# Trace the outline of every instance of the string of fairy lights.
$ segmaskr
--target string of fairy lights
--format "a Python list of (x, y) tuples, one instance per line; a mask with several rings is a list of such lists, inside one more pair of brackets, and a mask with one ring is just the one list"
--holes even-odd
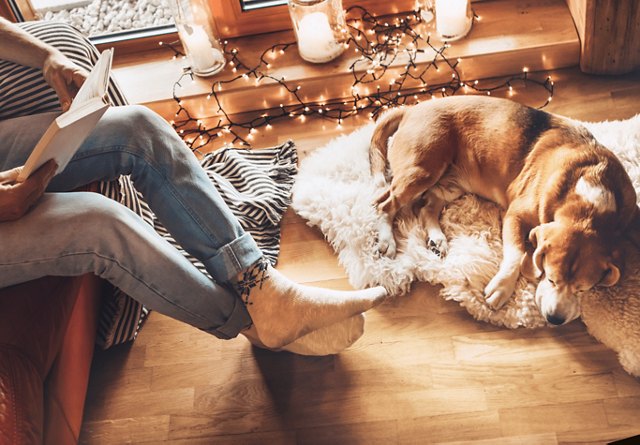
[[(270, 73), (277, 58), (296, 46), (295, 42), (275, 44), (262, 52), (257, 63), (253, 67), (241, 59), (238, 49), (231, 46), (228, 41), (222, 42), (222, 48), (228, 62), (228, 67), (235, 76), (222, 80), (214, 80), (206, 97), (211, 103), (212, 116), (194, 117), (178, 93), (186, 79), (193, 79), (193, 73), (187, 67), (173, 86), (173, 98), (178, 107), (172, 125), (192, 150), (197, 151), (212, 142), (226, 140), (225, 146), (238, 145), (250, 147), (260, 128), (271, 129), (274, 122), (288, 119), (303, 122), (309, 117), (316, 116), (333, 122), (340, 128), (345, 119), (363, 113), (374, 119), (387, 108), (415, 104), (424, 100), (464, 93), (489, 95), (505, 90), (510, 97), (515, 93), (515, 86), (521, 83), (538, 86), (547, 94), (541, 109), (553, 99), (554, 85), (550, 75), (541, 80), (532, 75), (526, 67), (518, 74), (486, 86), (478, 80), (468, 81), (461, 79), (459, 69), (462, 60), (446, 57), (450, 43), (433, 42), (430, 32), (426, 32), (420, 12), (415, 11), (390, 19), (383, 19), (373, 15), (363, 7), (353, 6), (347, 10), (347, 25), (344, 44), (346, 51), (350, 48), (358, 55), (348, 68), (354, 80), (346, 97), (328, 100), (304, 100), (301, 92), (302, 86)], [(252, 81), (258, 86), (264, 82), (273, 82), (283, 89), (285, 99), (281, 99), (279, 105), (251, 114), (232, 115), (223, 106), (222, 96), (231, 84)], [(449, 71), (448, 80), (430, 84), (429, 75), (433, 72), (441, 80), (444, 69)], [(170, 48), (176, 57), (184, 57), (176, 43), (160, 43)], [(206, 125), (204, 120), (216, 122), (212, 125)]]

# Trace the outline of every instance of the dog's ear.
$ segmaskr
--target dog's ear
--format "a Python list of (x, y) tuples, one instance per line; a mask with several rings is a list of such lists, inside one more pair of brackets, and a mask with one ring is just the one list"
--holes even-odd
[(534, 228), (530, 231), (529, 236), (529, 241), (535, 248), (532, 259), (533, 264), (537, 272), (537, 276), (540, 277), (544, 273), (543, 262), (545, 252), (547, 248), (544, 238), (544, 233), (545, 227), (553, 223), (545, 223)]
[(523, 256), (520, 265), (520, 271), (522, 275), (530, 281), (534, 281), (540, 278), (542, 272), (535, 266), (531, 252), (527, 251)]
[(621, 274), (620, 270), (617, 266), (612, 263), (608, 262), (605, 267), (603, 271), (603, 275), (601, 280), (596, 284), (599, 286), (609, 287), (615, 285), (619, 281)]
[(535, 281), (541, 277), (543, 272), (542, 268), (543, 248), (542, 240), (538, 240), (542, 226), (537, 226), (530, 231), (528, 238), (533, 249), (527, 249), (527, 252), (523, 256), (521, 260), (520, 267), (521, 274), (531, 281)]
[(542, 226), (541, 225), (535, 227), (529, 232), (528, 239), (531, 244), (534, 248), (534, 249), (537, 248), (538, 244), (538, 236)]

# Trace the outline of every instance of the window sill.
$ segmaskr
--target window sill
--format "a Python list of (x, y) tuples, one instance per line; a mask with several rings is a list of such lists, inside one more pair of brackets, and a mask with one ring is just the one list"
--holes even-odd
[[(573, 66), (579, 64), (580, 42), (568, 8), (563, 0), (543, 0), (536, 2), (505, 0), (494, 0), (474, 3), (474, 9), (481, 18), (474, 26), (466, 39), (452, 43), (446, 54), (450, 60), (463, 59), (458, 68), (462, 79), (466, 80), (496, 77), (517, 73), (525, 66), (531, 71), (549, 70)], [(146, 105), (170, 119), (176, 109), (172, 90), (186, 63), (181, 59), (172, 59), (170, 52), (163, 50), (123, 55), (114, 63), (114, 74), (131, 102)], [(353, 80), (349, 67), (358, 56), (351, 48), (333, 62), (321, 65), (308, 64), (300, 59), (294, 46), (272, 61), (269, 74), (277, 78), (285, 77), (289, 83), (301, 85), (301, 98), (315, 99), (322, 95), (325, 99), (347, 97)], [(277, 82), (264, 80), (256, 87), (254, 78), (225, 85), (221, 99), (227, 113), (238, 113), (275, 107), (285, 99)], [(193, 81), (186, 79), (177, 93), (185, 101), (194, 117), (215, 115), (216, 106), (202, 99), (209, 93), (214, 82), (237, 76), (227, 67), (220, 75), (205, 79), (196, 77)], [(295, 40), (291, 31), (286, 31), (230, 40), (231, 48), (238, 48), (240, 59), (250, 66), (259, 59), (259, 55), (267, 48), (278, 43), (289, 43)], [(430, 72), (429, 83), (434, 84), (448, 81), (446, 77), (451, 75), (447, 69), (440, 73)], [(432, 60), (433, 56), (422, 54), (417, 61), (424, 64)], [(393, 68), (399, 72), (406, 63), (398, 59)], [(437, 41), (431, 37), (435, 47), (439, 46)]]

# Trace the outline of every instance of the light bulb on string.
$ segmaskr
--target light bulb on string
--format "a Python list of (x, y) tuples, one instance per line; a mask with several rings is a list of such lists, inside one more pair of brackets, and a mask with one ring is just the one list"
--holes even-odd
[[(350, 25), (346, 42), (364, 40), (364, 44), (355, 44), (354, 51), (360, 51), (359, 60), (367, 60), (372, 65), (364, 72), (358, 72), (356, 63), (346, 70), (354, 75), (352, 88), (344, 92), (343, 97), (352, 96), (353, 100), (329, 101), (330, 106), (325, 106), (325, 99), (303, 99), (298, 96), (299, 86), (291, 86), (284, 75), (279, 80), (264, 72), (272, 66), (264, 58), (275, 58), (276, 53), (283, 54), (290, 44), (277, 44), (263, 52), (258, 65), (250, 70), (241, 60), (237, 48), (228, 51), (225, 43), (224, 53), (234, 55), (229, 66), (240, 71), (238, 77), (215, 82), (213, 90), (207, 95), (207, 99), (222, 89), (222, 82), (229, 83), (233, 91), (236, 80), (247, 80), (254, 75), (257, 88), (263, 76), (268, 77), (283, 88), (278, 88), (276, 94), (292, 105), (280, 106), (282, 114), (272, 116), (260, 123), (272, 129), (271, 120), (300, 117), (301, 123), (309, 113), (325, 114), (342, 125), (342, 119), (356, 115), (366, 110), (370, 118), (375, 117), (381, 109), (404, 106), (410, 103), (419, 103), (422, 97), (437, 99), (433, 92), (437, 92), (444, 96), (455, 95), (460, 88), (466, 93), (472, 88), (477, 92), (491, 95), (494, 90), (505, 89), (510, 96), (516, 92), (507, 81), (500, 86), (478, 89), (478, 81), (463, 82), (455, 68), (463, 59), (447, 60), (446, 50), (451, 46), (445, 42), (440, 49), (429, 43), (430, 32), (424, 40), (412, 27), (420, 22), (419, 16), (409, 14), (406, 22), (402, 19), (396, 19), (391, 23), (380, 22), (363, 9), (361, 17), (368, 17), (357, 24), (363, 28), (357, 29)], [(197, 124), (205, 141), (210, 143), (211, 137), (222, 131), (231, 132), (229, 128), (236, 128), (232, 143), (245, 144), (242, 134), (256, 135), (248, 129), (256, 122), (247, 117), (248, 123), (227, 113), (224, 104), (217, 101), (218, 108), (216, 112), (227, 118), (208, 130), (199, 120), (191, 118), (178, 97), (174, 94), (174, 98), (181, 108), (176, 113), (176, 118), (181, 114), (184, 119), (179, 121), (178, 128), (186, 125), (190, 122)], [(423, 79), (429, 70), (440, 71), (451, 68), (451, 79), (447, 84), (430, 86)], [(430, 45), (435, 54), (432, 61), (421, 60), (419, 65), (415, 63), (418, 52), (424, 53), (421, 45)], [(553, 97), (553, 81), (549, 75), (544, 83), (533, 81), (549, 91), (549, 97)], [(399, 67), (389, 59), (397, 57), (401, 52), (410, 60)], [(382, 89), (378, 82), (387, 82), (385, 74), (391, 73), (393, 68), (394, 79), (389, 80), (387, 88)], [(362, 89), (356, 88), (360, 84), (372, 83), (377, 86), (372, 92), (368, 86)], [(531, 81), (527, 77), (528, 69), (524, 69), (518, 80)], [(421, 86), (413, 87), (409, 79), (415, 79)], [(267, 110), (270, 102), (265, 97), (263, 106)], [(174, 92), (180, 89), (179, 80), (174, 87)], [(403, 38), (408, 36), (408, 42), (403, 46)], [(193, 77), (188, 69), (184, 72)], [(510, 81), (515, 80), (517, 76), (513, 76)]]

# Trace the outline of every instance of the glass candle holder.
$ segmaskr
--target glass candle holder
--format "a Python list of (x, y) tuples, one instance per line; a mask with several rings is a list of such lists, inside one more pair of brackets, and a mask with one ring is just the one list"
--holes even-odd
[(192, 72), (199, 76), (206, 77), (219, 73), (224, 67), (226, 62), (223, 53), (210, 12), (207, 0), (171, 0), (171, 5), (177, 30), (183, 47), (190, 63)]
[(473, 18), (471, 9), (470, 0), (435, 0), (436, 29), (439, 35), (443, 40), (450, 41), (458, 40), (466, 36), (472, 27)]
[(342, 4), (342, 0), (288, 0), (289, 10), (297, 40), (299, 54), (304, 60), (314, 63), (324, 63), (335, 59), (344, 52), (347, 33), (345, 14)]
[(419, 12), (422, 19), (424, 23), (429, 23), (433, 20), (435, 15), (434, 12), (434, 0), (416, 0), (415, 6), (415, 10)]

